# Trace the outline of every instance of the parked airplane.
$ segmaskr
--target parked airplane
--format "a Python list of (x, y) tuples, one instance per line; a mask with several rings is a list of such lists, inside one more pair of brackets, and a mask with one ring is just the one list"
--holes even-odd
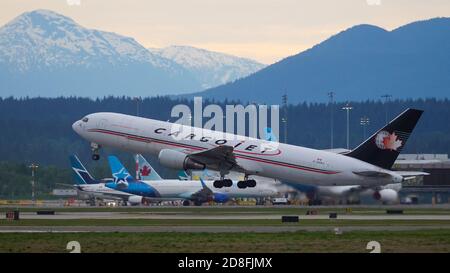
[(348, 201), (360, 200), (362, 196), (371, 196), (374, 200), (382, 202), (384, 204), (393, 204), (399, 201), (399, 197), (398, 193), (402, 187), (401, 183), (396, 184), (390, 184), (373, 188), (366, 188), (359, 186), (315, 186), (307, 185), (291, 184), (290, 186), (299, 191), (305, 193), (309, 200), (311, 205), (321, 205), (323, 200), (329, 199), (347, 202)]
[[(348, 202), (359, 201), (362, 196), (371, 196), (372, 198), (385, 204), (393, 204), (399, 202), (399, 196), (398, 192), (402, 189), (402, 183), (390, 184), (373, 187), (365, 187), (360, 185), (328, 186), (303, 185), (296, 183), (292, 184), (286, 183), (290, 186), (298, 191), (305, 193), (308, 198), (311, 205), (320, 205), (324, 199), (329, 199)], [(413, 171), (406, 172), (401, 172), (405, 179), (410, 179), (419, 176), (429, 175), (429, 173)], [(341, 148), (336, 149), (329, 149), (326, 151), (343, 154), (351, 152), (351, 150)], [(266, 135), (266, 140), (268, 139)]]
[(220, 171), (221, 179), (216, 181), (214, 185), (228, 187), (232, 186), (232, 181), (224, 177), (231, 171), (243, 172), (246, 178), (238, 183), (238, 188), (255, 187), (256, 181), (247, 177), (251, 175), (257, 175), (279, 179), (285, 182), (301, 184), (330, 185), (358, 185), (370, 187), (403, 182), (404, 178), (401, 174), (390, 170), (393, 164), (423, 112), (415, 109), (407, 109), (397, 117), (353, 150), (345, 154), (341, 154), (252, 138), (149, 119), (116, 113), (95, 113), (86, 116), (72, 125), (73, 129), (82, 137), (91, 142), (94, 160), (99, 158), (98, 150), (102, 145), (136, 153), (148, 153), (158, 155), (160, 163), (164, 166), (176, 169), (210, 169)]
[(132, 205), (136, 205), (142, 203), (142, 196), (139, 196), (120, 191), (115, 190), (105, 186), (105, 183), (111, 182), (113, 180), (111, 179), (95, 180), (83, 165), (76, 155), (71, 155), (70, 158), (71, 166), (74, 173), (74, 177), (76, 182), (75, 186), (81, 199), (86, 199), (90, 200), (95, 203), (95, 199), (123, 201), (129, 203)]
[(136, 179), (141, 180), (164, 180), (159, 175), (147, 161), (141, 154), (136, 154), (137, 159), (138, 165), (137, 165), (139, 177), (136, 177)]
[[(230, 187), (222, 189), (213, 189), (213, 185), (214, 181), (192, 180), (181, 181), (177, 179), (157, 179), (159, 176), (141, 155), (141, 162), (148, 168), (139, 168), (142, 177), (150, 177), (150, 180), (137, 180), (133, 178), (116, 156), (109, 156), (108, 158), (112, 173), (114, 178), (114, 182), (106, 183), (106, 186), (112, 189), (142, 196), (149, 200), (159, 201), (168, 200), (185, 200), (184, 205), (188, 205), (189, 201), (193, 201), (196, 206), (206, 202), (213, 201), (217, 203), (224, 203), (228, 201), (232, 198), (257, 198), (273, 196), (277, 194), (276, 188), (262, 185), (252, 188), (248, 188), (244, 190), (238, 189), (235, 184)], [(151, 169), (154, 175), (151, 178), (146, 171), (143, 175), (141, 170), (147, 170)]]

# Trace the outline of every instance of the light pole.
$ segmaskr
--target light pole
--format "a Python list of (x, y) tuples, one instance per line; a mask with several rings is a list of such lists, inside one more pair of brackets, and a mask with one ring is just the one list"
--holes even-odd
[(347, 148), (348, 150), (350, 149), (349, 142), (349, 114), (351, 109), (352, 111), (353, 107), (348, 104), (350, 103), (348, 103), (341, 109), (346, 110), (347, 118), (347, 141), (346, 139), (347, 144)]
[(140, 117), (139, 116), (139, 104), (142, 100), (140, 96), (137, 96), (132, 99), (136, 101), (136, 116)]
[[(138, 154), (135, 154), (135, 161), (136, 175), (136, 179), (140, 179), (139, 166)], [(141, 101), (142, 100), (140, 96), (137, 96), (132, 99), (136, 101), (136, 116), (139, 117), (139, 105)]]
[(334, 101), (334, 97), (335, 93), (333, 92), (329, 92), (327, 93), (330, 99), (330, 103), (329, 101), (330, 107), (330, 111), (331, 115), (330, 122), (330, 135), (331, 139), (330, 144), (330, 149), (333, 149), (334, 143), (334, 119), (333, 115), (334, 115), (333, 111)]
[(32, 181), (31, 179), (32, 193), (31, 198), (34, 206), (35, 204), (35, 173), (38, 168), (38, 165), (34, 163), (33, 163), (28, 167), (31, 169)]
[(285, 94), (282, 96), (282, 100), (284, 111), (284, 116), (282, 119), (282, 121), (284, 125), (284, 143), (288, 144), (287, 143), (288, 139), (287, 133), (288, 119), (288, 111), (287, 113), (288, 107), (287, 103), (288, 101), (287, 94)]
[(385, 103), (384, 101), (385, 107), (385, 124), (387, 124), (388, 120), (388, 105), (387, 105), (390, 100), (392, 97), (393, 96), (389, 94), (386, 94), (381, 96), (383, 99), (384, 97)]
[(364, 116), (360, 118), (360, 125), (362, 126), (363, 130), (363, 142), (366, 138), (366, 125), (367, 127), (370, 123), (370, 119), (368, 117)]

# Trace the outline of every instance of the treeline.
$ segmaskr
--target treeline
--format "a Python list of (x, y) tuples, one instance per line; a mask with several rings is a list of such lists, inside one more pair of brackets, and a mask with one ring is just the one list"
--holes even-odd
[[(29, 184), (30, 170), (25, 167), (33, 162), (45, 167), (55, 166), (60, 170), (69, 170), (68, 156), (72, 153), (77, 153), (90, 169), (102, 170), (98, 175), (110, 176), (106, 161), (94, 162), (90, 159), (90, 151), (88, 143), (75, 134), (71, 127), (72, 123), (87, 114), (95, 112), (108, 111), (135, 115), (137, 110), (137, 101), (129, 97), (107, 97), (95, 100), (84, 98), (70, 97), (66, 98), (0, 98), (0, 128), (2, 128), (0, 140), (0, 154), (1, 170), (0, 195), (6, 186), (12, 195), (20, 195), (20, 191), (16, 191), (14, 183), (7, 183), (4, 179), (11, 181), (24, 181)], [(363, 130), (359, 119), (364, 116), (370, 118), (370, 123), (366, 128), (367, 136), (385, 124), (386, 112), (389, 120), (409, 107), (419, 108), (425, 111), (423, 116), (403, 152), (408, 153), (450, 153), (450, 100), (420, 99), (416, 100), (395, 100), (385, 104), (379, 101), (351, 102), (352, 109), (350, 115), (350, 146), (355, 148), (363, 139)], [(321, 149), (330, 148), (330, 120), (332, 108), (334, 113), (334, 147), (346, 147), (346, 117), (343, 103), (330, 104), (324, 103), (302, 103), (288, 106), (288, 143)], [(191, 101), (174, 99), (166, 97), (156, 97), (154, 98), (144, 98), (139, 104), (139, 115), (160, 120), (176, 120), (170, 117), (172, 106), (179, 104), (193, 105)], [(72, 182), (70, 173), (56, 171), (52, 173), (49, 168), (49, 183), (49, 188), (56, 183), (65, 183), (68, 179)], [(133, 166), (133, 160), (130, 154), (106, 149), (102, 154), (116, 153), (129, 166)], [(147, 157), (163, 175), (173, 177), (176, 173), (159, 167), (154, 157)], [(284, 140), (283, 127), (280, 127), (280, 139)], [(236, 103), (226, 101), (218, 104), (222, 106)], [(280, 110), (280, 115), (282, 118), (284, 108)], [(204, 101), (205, 105), (214, 101)], [(15, 175), (14, 179), (8, 178)], [(8, 171), (9, 166), (12, 170)]]
[[(0, 162), (0, 198), (25, 199), (31, 199), (32, 187), (32, 172), (29, 164), (10, 162)], [(41, 165), (35, 170), (35, 178), (34, 176), (36, 198), (50, 198), (52, 190), (56, 188), (70, 189), (70, 186), (74, 184), (73, 174), (70, 168), (66, 167), (62, 167)], [(105, 177), (111, 177), (108, 167), (104, 164), (92, 168), (91, 172), (94, 177), (104, 178)]]

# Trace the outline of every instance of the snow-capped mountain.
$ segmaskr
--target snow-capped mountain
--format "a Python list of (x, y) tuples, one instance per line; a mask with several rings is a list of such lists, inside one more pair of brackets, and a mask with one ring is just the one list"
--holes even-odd
[(69, 18), (48, 10), (37, 10), (22, 14), (4, 26), (0, 30), (0, 96), (49, 96), (72, 95), (92, 96), (117, 95), (139, 95), (143, 96), (173, 94), (196, 90), (201, 90), (201, 85), (190, 72), (174, 62), (157, 54), (152, 53), (133, 39), (113, 33), (84, 28)]
[(169, 59), (175, 62), (191, 72), (196, 78), (204, 89), (224, 84), (249, 75), (256, 72), (264, 67), (264, 65), (255, 61), (226, 54), (188, 46), (170, 46), (160, 49), (151, 48), (150, 51), (156, 55)]

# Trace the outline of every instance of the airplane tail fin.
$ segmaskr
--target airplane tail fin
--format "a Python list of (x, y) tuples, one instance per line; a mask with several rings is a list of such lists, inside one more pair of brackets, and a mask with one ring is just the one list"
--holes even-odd
[(412, 109), (407, 109), (361, 144), (353, 150), (344, 154), (346, 155), (369, 163), (385, 169), (391, 169), (394, 163), (415, 127), (423, 112), (422, 110)]
[(163, 180), (161, 177), (153, 168), (144, 157), (140, 154), (137, 155), (138, 159), (138, 167), (140, 178), (140, 179), (145, 180), (154, 180), (152, 181), (159, 180)]
[(70, 161), (72, 169), (74, 172), (74, 177), (77, 185), (84, 184), (98, 184), (98, 180), (97, 182), (90, 174), (84, 166), (76, 155), (71, 155), (70, 157)]
[(108, 156), (108, 160), (111, 171), (115, 182), (124, 181), (128, 182), (132, 182), (136, 180), (134, 179), (116, 156)]

